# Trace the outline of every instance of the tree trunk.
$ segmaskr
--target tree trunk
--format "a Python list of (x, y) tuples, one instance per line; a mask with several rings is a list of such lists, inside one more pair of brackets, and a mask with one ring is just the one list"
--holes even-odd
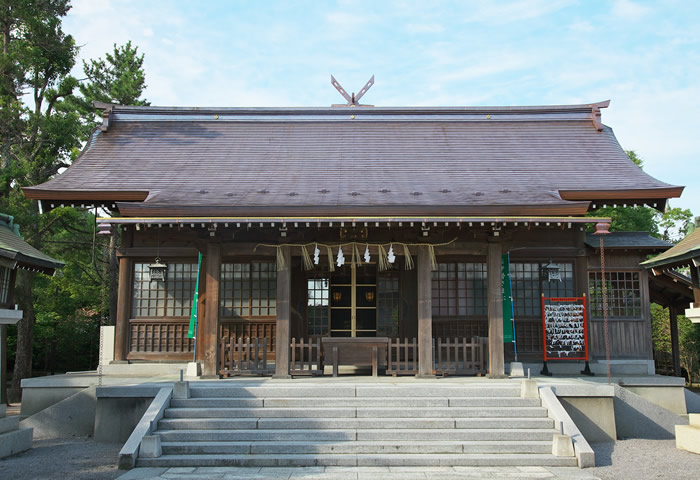
[(21, 380), (32, 376), (32, 363), (33, 333), (35, 321), (35, 315), (33, 293), (32, 288), (35, 272), (19, 271), (17, 277), (16, 299), (23, 312), (23, 318), (17, 323), (17, 340), (15, 360), (12, 382), (8, 394), (11, 402), (16, 402), (21, 401)]

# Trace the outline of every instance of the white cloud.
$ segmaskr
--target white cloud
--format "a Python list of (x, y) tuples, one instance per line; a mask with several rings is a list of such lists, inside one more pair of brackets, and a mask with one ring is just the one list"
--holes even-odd
[(652, 9), (648, 6), (637, 3), (630, 0), (616, 0), (612, 9), (612, 13), (619, 18), (635, 20), (643, 17), (650, 13)]

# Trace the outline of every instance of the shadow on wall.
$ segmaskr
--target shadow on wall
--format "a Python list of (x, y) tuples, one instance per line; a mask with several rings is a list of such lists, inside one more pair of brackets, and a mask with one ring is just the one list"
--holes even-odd
[(675, 425), (688, 425), (688, 420), (657, 405), (648, 401), (642, 397), (622, 387), (615, 385), (615, 394), (614, 403), (616, 426), (618, 439), (634, 438), (651, 439), (675, 439)]

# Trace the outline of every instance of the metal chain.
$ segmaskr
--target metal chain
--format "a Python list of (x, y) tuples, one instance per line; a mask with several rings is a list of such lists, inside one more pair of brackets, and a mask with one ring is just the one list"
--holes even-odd
[(607, 368), (608, 385), (611, 383), (610, 349), (609, 327), (608, 322), (608, 307), (609, 309), (607, 290), (607, 282), (605, 264), (604, 242), (602, 234), (600, 240), (601, 265), (602, 283), (603, 308), (604, 322), (604, 331), (605, 345)]
[[(103, 382), (103, 367), (102, 358), (104, 343), (103, 327), (105, 323), (106, 307), (106, 284), (108, 268), (104, 268), (102, 277), (103, 277), (101, 292), (101, 313), (100, 318), (99, 341), (98, 366), (97, 368), (98, 378), (98, 386), (102, 386)], [(103, 267), (107, 265), (108, 257), (108, 247), (103, 247)]]

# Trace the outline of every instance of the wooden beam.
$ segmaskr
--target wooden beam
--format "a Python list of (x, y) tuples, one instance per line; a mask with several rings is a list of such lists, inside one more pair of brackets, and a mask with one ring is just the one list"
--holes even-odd
[(115, 361), (126, 361), (129, 350), (129, 329), (130, 307), (130, 300), (132, 288), (132, 259), (122, 256), (119, 260), (119, 269), (116, 322), (115, 333)]
[(505, 377), (504, 363), (504, 353), (503, 306), (501, 276), (501, 268), (502, 244), (497, 238), (489, 239), (487, 258), (488, 320), (489, 360), (488, 376), (491, 378), (501, 378)]
[(289, 378), (290, 323), (291, 313), (290, 305), (291, 289), (291, 252), (289, 247), (281, 247), (281, 254), (284, 258), (284, 269), (277, 271), (276, 326), (275, 369), (275, 374), (272, 378)]
[(217, 377), (217, 363), (219, 296), (220, 270), (221, 268), (221, 246), (217, 243), (211, 242), (207, 244), (206, 259), (206, 273), (205, 277), (206, 289), (205, 315), (201, 331), (202, 335), (198, 342), (197, 348), (201, 351), (203, 356), (202, 377)]
[(677, 311), (674, 305), (670, 305), (669, 307), (670, 332), (671, 336), (672, 360), (674, 372), (674, 376), (679, 377), (681, 376), (680, 355), (679, 340), (677, 318)]
[(428, 247), (419, 247), (416, 267), (417, 271), (417, 308), (418, 330), (418, 377), (433, 377), (432, 336), (432, 273)]

